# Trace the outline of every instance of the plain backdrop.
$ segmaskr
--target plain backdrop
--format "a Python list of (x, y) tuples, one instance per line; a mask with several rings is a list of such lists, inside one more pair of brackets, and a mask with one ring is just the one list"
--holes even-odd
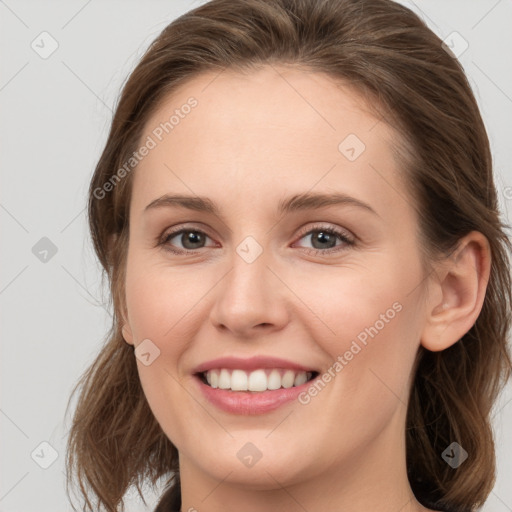
[[(71, 510), (64, 488), (65, 441), (70, 419), (64, 415), (71, 389), (101, 347), (111, 320), (107, 297), (101, 287), (100, 271), (88, 236), (85, 211), (88, 183), (107, 136), (113, 108), (122, 84), (150, 42), (170, 21), (203, 2), (186, 0), (146, 1), (82, 0), (46, 1), (0, 0), (0, 102), (1, 178), (0, 219), (2, 230), (0, 277), (1, 325), (1, 461), (0, 512), (51, 512)], [(439, 36), (462, 53), (459, 58), (469, 76), (489, 132), (495, 163), (495, 176), (504, 217), (511, 223), (512, 201), (512, 29), (512, 3), (508, 0), (420, 0), (402, 2), (418, 13)], [(512, 391), (510, 382), (496, 407), (494, 418), (497, 443), (498, 477), (484, 512), (512, 512)], [(135, 498), (128, 501), (128, 512), (151, 510), (157, 497), (147, 494), (148, 510)]]

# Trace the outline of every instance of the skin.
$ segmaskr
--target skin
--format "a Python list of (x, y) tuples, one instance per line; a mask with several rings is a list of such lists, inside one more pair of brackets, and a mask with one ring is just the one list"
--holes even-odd
[[(489, 248), (485, 237), (474, 231), (461, 240), (458, 251), (426, 276), (420, 262), (417, 217), (391, 149), (400, 136), (371, 113), (357, 93), (322, 74), (284, 66), (267, 66), (244, 74), (233, 71), (201, 74), (168, 97), (147, 123), (141, 141), (193, 96), (199, 103), (139, 164), (133, 177), (123, 333), (126, 342), (136, 346), (148, 338), (161, 352), (148, 367), (137, 360), (141, 383), (154, 416), (179, 451), (183, 510), (301, 511), (305, 510), (406, 512), (427, 510), (416, 501), (407, 480), (405, 458), (405, 415), (414, 359), (420, 345), (437, 352), (455, 343), (474, 325), (482, 306), (490, 268)], [(295, 401), (264, 415), (242, 416), (221, 411), (203, 398), (191, 373), (198, 364), (225, 355), (248, 357), (262, 354), (280, 357), (326, 371), (360, 334), (398, 301), (402, 308), (306, 406)], [(279, 201), (295, 193), (343, 192), (369, 204), (376, 214), (355, 206), (339, 205), (279, 215), (276, 210)], [(208, 236), (194, 253), (176, 255), (155, 244), (174, 226), (200, 230)], [(206, 196), (218, 205), (221, 216), (171, 206), (143, 212), (147, 204), (167, 193)], [(355, 161), (349, 161), (337, 147), (348, 134), (356, 134), (367, 147)], [(335, 237), (336, 243), (320, 245), (316, 225), (337, 228), (356, 238), (352, 246)], [(235, 251), (246, 236), (253, 236), (263, 251), (251, 264)], [(245, 467), (236, 454), (249, 441), (263, 454), (253, 467)], [(179, 234), (165, 243), (178, 250), (193, 247)]]

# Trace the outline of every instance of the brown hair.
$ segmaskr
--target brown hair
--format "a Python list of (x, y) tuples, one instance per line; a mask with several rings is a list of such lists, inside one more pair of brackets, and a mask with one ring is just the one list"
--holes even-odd
[[(418, 501), (429, 508), (472, 509), (483, 504), (495, 482), (495, 454), (490, 410), (512, 369), (507, 337), (510, 326), (512, 298), (509, 255), (512, 248), (499, 215), (488, 137), (474, 97), (460, 63), (442, 47), (442, 41), (410, 10), (389, 0), (213, 0), (172, 21), (153, 42), (125, 84), (117, 106), (108, 139), (91, 181), (88, 216), (95, 250), (108, 278), (115, 315), (104, 348), (76, 385), (71, 396), (81, 387), (68, 442), (68, 490), (74, 470), (89, 511), (93, 509), (89, 498), (92, 494), (109, 511), (116, 511), (128, 486), (167, 477), (169, 489), (161, 505), (180, 507), (178, 453), (153, 416), (140, 385), (133, 348), (125, 342), (120, 329), (124, 307), (124, 274), (128, 242), (129, 209), (133, 172), (120, 179), (118, 171), (137, 148), (145, 122), (171, 92), (204, 71), (249, 70), (259, 65), (285, 63), (326, 74), (349, 84), (366, 97), (403, 136), (403, 176), (419, 213), (422, 251), (426, 273), (434, 260), (451, 255), (461, 237), (473, 230), (483, 233), (489, 241), (492, 256), (491, 271), (483, 307), (475, 324), (459, 341), (444, 351), (432, 352), (419, 348), (406, 422), (407, 465), (409, 481)], [(454, 471), (440, 455), (455, 440), (469, 453), (469, 460)], [(107, 182), (116, 184), (105, 193)]]

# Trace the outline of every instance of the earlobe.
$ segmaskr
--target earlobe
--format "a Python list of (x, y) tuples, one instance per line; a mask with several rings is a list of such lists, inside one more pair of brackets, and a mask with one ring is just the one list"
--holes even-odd
[(440, 351), (449, 347), (461, 339), (471, 328), (475, 323), (481, 311), (489, 278), (491, 260), (490, 249), (487, 239), (481, 233), (474, 231), (462, 239), (454, 256), (450, 257), (441, 264), (442, 271), (437, 273), (438, 278), (432, 285), (434, 289), (431, 300), (427, 301), (426, 320), (422, 334), (421, 343), (428, 351)]
[(133, 345), (133, 336), (130, 328), (128, 324), (124, 323), (122, 327), (122, 334), (124, 339), (127, 344)]

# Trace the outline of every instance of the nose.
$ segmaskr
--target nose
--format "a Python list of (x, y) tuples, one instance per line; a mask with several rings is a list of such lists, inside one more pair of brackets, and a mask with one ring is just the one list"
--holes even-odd
[(265, 251), (254, 261), (248, 262), (234, 252), (232, 268), (215, 288), (217, 294), (211, 312), (211, 320), (216, 328), (227, 333), (231, 333), (234, 337), (248, 339), (271, 333), (282, 329), (289, 321), (288, 303), (286, 297), (287, 288), (276, 271), (269, 267)]

